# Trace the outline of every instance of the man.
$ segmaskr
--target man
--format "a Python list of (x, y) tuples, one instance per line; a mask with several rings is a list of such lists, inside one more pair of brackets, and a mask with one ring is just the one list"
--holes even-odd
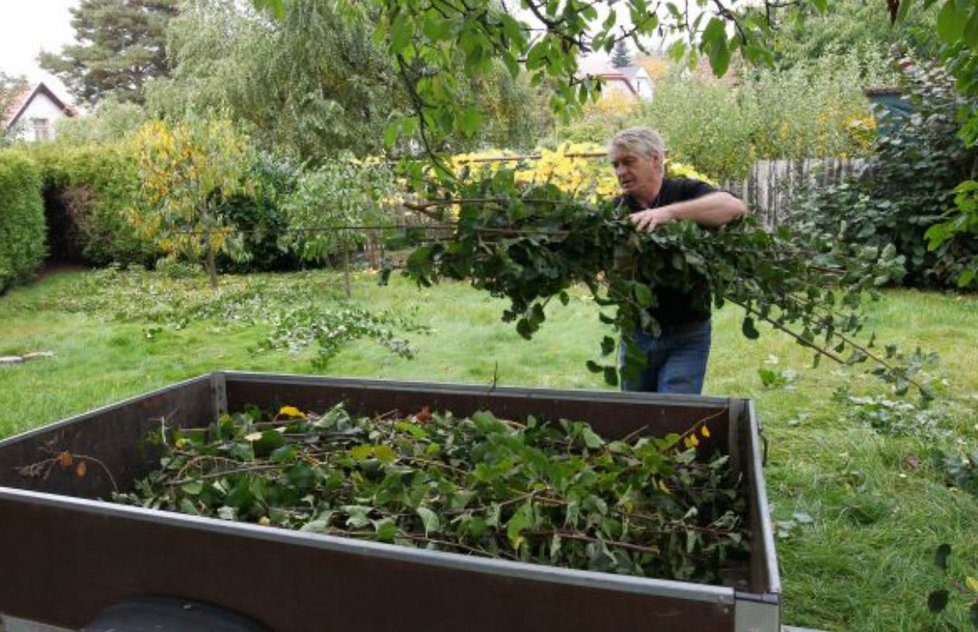
[[(623, 194), (614, 200), (629, 212), (629, 217), (638, 231), (651, 231), (661, 224), (673, 221), (692, 221), (705, 228), (717, 228), (745, 214), (746, 208), (741, 200), (706, 183), (684, 178), (664, 178), (665, 149), (661, 136), (651, 128), (637, 127), (619, 132), (609, 143), (609, 157)], [(658, 303), (649, 313), (660, 324), (661, 332), (656, 338), (644, 332), (624, 333), (647, 360), (638, 376), (622, 374), (622, 389), (628, 391), (683, 393), (699, 394), (702, 389), (710, 349), (711, 333), (709, 301), (694, 301), (692, 295), (668, 288), (657, 288)], [(620, 359), (624, 368), (626, 341), (622, 340)]]

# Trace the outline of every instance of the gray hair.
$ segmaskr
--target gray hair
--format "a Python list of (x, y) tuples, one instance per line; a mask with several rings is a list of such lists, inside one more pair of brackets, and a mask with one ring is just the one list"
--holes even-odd
[(614, 136), (609, 143), (608, 150), (609, 154), (617, 149), (624, 150), (650, 158), (654, 155), (660, 156), (660, 162), (664, 165), (666, 154), (664, 141), (658, 132), (648, 127), (633, 127), (621, 131)]

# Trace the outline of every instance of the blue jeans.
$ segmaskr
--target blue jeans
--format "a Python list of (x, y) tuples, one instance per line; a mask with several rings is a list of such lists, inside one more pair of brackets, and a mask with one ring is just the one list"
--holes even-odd
[(647, 333), (637, 332), (628, 336), (640, 354), (645, 356), (646, 365), (638, 368), (637, 374), (630, 374), (624, 370), (626, 359), (626, 343), (623, 339), (620, 348), (620, 359), (622, 391), (700, 394), (705, 376), (711, 341), (711, 320), (706, 320), (670, 327), (663, 327), (660, 337), (654, 338)]

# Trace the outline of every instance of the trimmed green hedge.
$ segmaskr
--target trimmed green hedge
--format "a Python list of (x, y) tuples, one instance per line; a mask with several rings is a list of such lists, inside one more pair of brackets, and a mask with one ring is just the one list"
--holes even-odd
[(44, 205), (42, 195), (42, 180), (41, 173), (36, 163), (18, 152), (9, 151), (0, 153), (0, 293), (4, 292), (14, 284), (26, 280), (38, 270), (46, 255)]
[(135, 158), (131, 145), (121, 142), (113, 143), (72, 146), (59, 143), (39, 144), (31, 149), (32, 155), (41, 165), (45, 188), (50, 198), (56, 198), (71, 222), (77, 227), (82, 254), (85, 260), (96, 265), (105, 265), (111, 262), (149, 264), (161, 255), (159, 249), (150, 241), (138, 235), (126, 216), (139, 202), (139, 183)]

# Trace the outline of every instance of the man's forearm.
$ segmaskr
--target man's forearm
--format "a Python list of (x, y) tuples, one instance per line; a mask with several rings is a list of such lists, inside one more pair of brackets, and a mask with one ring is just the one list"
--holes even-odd
[(695, 199), (664, 206), (660, 210), (668, 211), (673, 219), (684, 219), (691, 220), (702, 226), (713, 228), (722, 226), (744, 215), (747, 209), (743, 201), (729, 193), (717, 191)]

